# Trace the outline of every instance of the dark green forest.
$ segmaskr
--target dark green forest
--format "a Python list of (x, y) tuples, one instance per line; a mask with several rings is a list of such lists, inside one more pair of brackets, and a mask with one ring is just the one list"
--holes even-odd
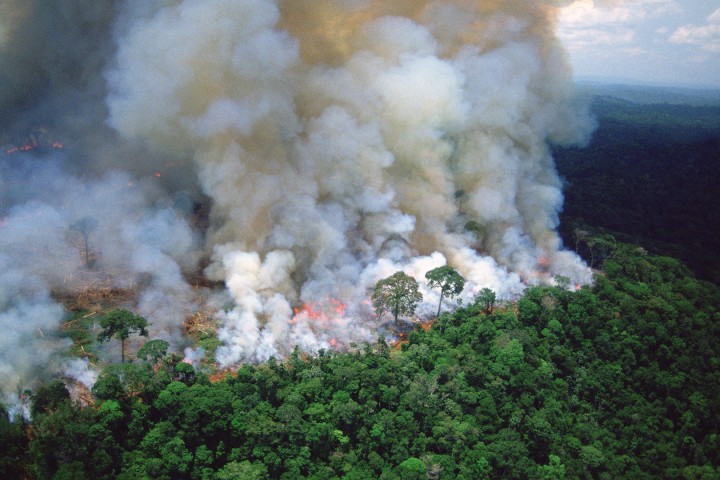
[[(720, 104), (698, 105), (671, 103), (640, 103), (608, 95), (599, 95), (594, 98), (591, 109), (598, 119), (598, 127), (588, 147), (556, 149), (555, 155), (559, 172), (566, 182), (564, 211), (561, 217), (561, 232), (566, 243), (571, 249), (574, 245), (589, 262), (591, 257), (589, 248), (582, 240), (583, 233), (590, 232), (594, 236), (605, 233), (626, 242), (642, 245), (652, 253), (672, 256), (683, 261), (701, 278), (720, 283), (720, 151)], [(643, 102), (648, 96), (654, 99), (665, 91), (644, 90), (621, 91), (622, 97), (629, 97), (631, 92)], [(689, 97), (681, 97), (682, 101), (690, 101)], [(674, 99), (671, 93), (666, 93), (670, 100)]]
[(496, 306), (489, 312), (481, 302), (443, 315), (427, 330), (417, 327), (397, 346), (382, 340), (349, 353), (323, 352), (311, 359), (296, 353), (286, 360), (243, 366), (215, 383), (172, 354), (146, 355), (145, 359), (107, 367), (93, 388), (94, 404), (84, 407), (72, 403), (62, 381), (52, 382), (33, 394), (33, 423), (0, 418), (3, 478), (73, 479), (267, 479), (399, 479), (575, 479), (660, 478), (713, 479), (720, 476), (720, 291), (714, 284), (696, 279), (678, 260), (648, 254), (641, 248), (626, 244), (613, 244), (592, 287), (572, 291), (557, 287), (531, 287), (517, 303)]
[[(79, 401), (71, 396), (63, 380), (54, 380), (29, 393), (32, 421), (0, 412), (0, 479), (226, 480), (231, 479), (478, 479), (670, 479), (701, 480), (720, 479), (720, 212), (718, 203), (720, 106), (640, 103), (599, 95), (592, 104), (600, 125), (589, 147), (556, 149), (558, 168), (567, 185), (561, 232), (568, 248), (577, 250), (596, 270), (594, 284), (574, 290), (559, 276), (557, 286), (534, 286), (513, 302), (495, 302), (494, 294), (486, 288), (470, 303), (425, 325), (416, 324), (398, 341), (383, 338), (348, 352), (322, 351), (316, 356), (295, 354), (217, 375), (209, 362), (196, 369), (168, 350), (166, 341), (150, 340), (125, 363), (105, 365), (95, 386)], [(86, 311), (69, 309), (66, 335), (74, 342), (73, 353), (87, 354), (97, 340), (81, 327)], [(107, 335), (124, 342), (125, 332), (112, 330), (108, 320)], [(217, 337), (198, 339), (216, 346)]]

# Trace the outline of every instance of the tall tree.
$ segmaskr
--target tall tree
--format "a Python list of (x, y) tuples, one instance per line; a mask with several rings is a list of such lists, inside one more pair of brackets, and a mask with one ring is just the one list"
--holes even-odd
[(486, 314), (491, 314), (496, 300), (496, 293), (486, 287), (481, 289), (479, 293), (475, 296), (475, 302), (483, 305)]
[(442, 302), (444, 297), (453, 298), (461, 293), (465, 284), (465, 280), (456, 270), (449, 266), (445, 265), (428, 271), (425, 276), (428, 281), (428, 286), (432, 288), (440, 288), (440, 298), (437, 315), (440, 315)]
[(142, 317), (124, 309), (117, 309), (110, 312), (100, 320), (100, 325), (103, 329), (98, 336), (98, 341), (104, 342), (115, 336), (121, 343), (121, 362), (124, 363), (125, 355), (125, 342), (132, 332), (136, 332), (140, 335), (147, 336), (148, 334), (147, 330), (148, 324), (147, 320)]
[(422, 295), (419, 291), (419, 286), (417, 281), (413, 277), (406, 275), (403, 271), (399, 271), (389, 277), (381, 280), (376, 284), (372, 297), (372, 301), (377, 315), (380, 316), (388, 311), (393, 315), (396, 325), (400, 314), (410, 315), (414, 312), (417, 305), (422, 299)]

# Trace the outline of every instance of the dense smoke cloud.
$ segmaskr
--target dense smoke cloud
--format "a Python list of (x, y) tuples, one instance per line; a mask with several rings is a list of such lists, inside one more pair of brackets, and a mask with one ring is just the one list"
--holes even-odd
[[(235, 306), (224, 315), (219, 357), (223, 365), (285, 352), (300, 340), (307, 349), (323, 348), (331, 338), (366, 339), (368, 332), (360, 306), (369, 286), (393, 269), (408, 268), (424, 256), (439, 255), (478, 286), (490, 284), (506, 296), (522, 288), (519, 275), (565, 273), (578, 282), (588, 281), (588, 271), (575, 256), (559, 251), (560, 243), (554, 231), (563, 197), (546, 142), (583, 141), (590, 123), (574, 110), (564, 57), (551, 32), (550, 6), (529, 2), (291, 2), (218, 0), (174, 3), (135, 20), (120, 42), (117, 64), (109, 75), (112, 92), (109, 98), (111, 124), (125, 135), (146, 139), (160, 149), (176, 148), (193, 154), (204, 192), (215, 201), (208, 245), (215, 249), (208, 275), (226, 281)], [(349, 304), (340, 333), (330, 326), (309, 330), (300, 322), (286, 323), (293, 303), (321, 303), (329, 297)], [(483, 227), (471, 233), (462, 227), (471, 218)], [(394, 262), (390, 268), (379, 268), (388, 259)]]
[[(41, 119), (76, 141), (75, 150), (51, 173), (44, 164), (41, 170), (66, 187), (10, 198), (1, 205), (6, 223), (32, 229), (35, 224), (15, 211), (42, 207), (57, 223), (57, 234), (46, 241), (56, 250), (67, 249), (64, 269), (82, 270), (82, 257), (67, 239), (67, 225), (89, 216), (102, 220), (93, 236), (98, 272), (120, 271), (142, 285), (136, 308), (157, 325), (155, 331), (172, 338), (193, 304), (185, 277), (207, 258), (206, 276), (227, 286), (209, 302), (219, 309), (221, 347), (216, 355), (222, 366), (287, 354), (296, 345), (309, 352), (359, 341), (372, 341), (383, 326), (367, 302), (368, 292), (377, 281), (401, 268), (422, 281), (427, 270), (448, 263), (469, 280), (462, 298), (468, 302), (481, 287), (490, 287), (505, 299), (519, 294), (527, 283), (550, 281), (555, 274), (567, 275), (576, 284), (590, 281), (590, 270), (573, 254), (563, 250), (555, 230), (562, 201), (561, 185), (547, 144), (586, 142), (592, 126), (588, 115), (574, 104), (566, 57), (552, 33), (556, 2), (513, 1), (237, 0), (76, 1), (64, 2), (62, 24), (52, 24), (35, 2), (2, 2), (2, 12), (23, 22), (0, 21), (0, 74), (9, 80), (0, 92), (0, 104), (16, 112), (4, 128), (14, 134)], [(174, 200), (180, 187), (210, 207), (203, 245)], [(53, 262), (23, 262), (13, 270), (37, 274), (44, 292), (51, 291), (64, 280)], [(31, 62), (28, 70), (10, 68), (47, 47), (66, 64)], [(426, 299), (418, 312), (431, 316), (438, 294), (422, 286)], [(4, 158), (5, 168), (14, 173), (26, 161)], [(28, 94), (23, 78), (41, 73)], [(156, 170), (163, 171), (163, 179), (137, 180)], [(34, 175), (24, 171), (18, 182), (31, 182)], [(39, 304), (57, 307), (46, 293)], [(57, 324), (58, 313), (44, 316), (50, 324)]]
[(106, 90), (102, 73), (107, 61), (112, 58), (113, 42), (108, 32), (112, 29), (117, 1), (101, 0), (94, 2), (75, 0), (60, 2), (47, 2), (40, 0), (3, 0), (0, 5), (0, 109), (3, 113), (0, 123), (0, 143), (24, 141), (29, 132), (41, 127), (51, 132), (66, 143), (91, 145), (101, 154), (110, 130), (101, 128), (107, 110), (103, 101)]
[[(137, 310), (151, 322), (153, 335), (181, 346), (181, 320), (193, 309), (191, 290), (181, 272), (193, 270), (198, 260), (199, 240), (171, 199), (149, 181), (137, 180), (125, 173), (111, 172), (89, 179), (69, 174), (61, 155), (37, 159), (32, 154), (16, 154), (0, 161), (0, 204), (4, 206), (0, 220), (0, 322), (4, 332), (0, 360), (3, 394), (10, 396), (31, 385), (23, 383), (34, 377), (38, 369), (51, 373), (61, 373), (79, 379), (77, 366), (67, 371), (62, 353), (67, 350), (69, 340), (59, 339), (57, 330), (64, 315), (64, 308), (50, 293), (51, 289), (56, 295), (74, 295), (93, 285), (99, 288), (138, 290), (137, 304), (119, 305)], [(83, 233), (87, 234), (88, 250), (86, 255)], [(88, 268), (88, 258), (93, 268)]]

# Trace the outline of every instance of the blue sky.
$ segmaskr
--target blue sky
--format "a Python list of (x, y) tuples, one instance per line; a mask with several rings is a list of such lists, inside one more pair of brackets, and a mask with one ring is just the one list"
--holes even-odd
[(568, 50), (576, 76), (607, 77), (656, 84), (720, 87), (720, 0), (574, 0), (561, 9), (558, 32), (561, 40)]

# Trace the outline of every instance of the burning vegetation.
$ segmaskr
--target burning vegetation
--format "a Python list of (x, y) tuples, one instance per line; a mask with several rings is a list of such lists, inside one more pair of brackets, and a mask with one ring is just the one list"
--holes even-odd
[(60, 150), (64, 148), (64, 144), (53, 138), (51, 134), (45, 129), (36, 129), (28, 135), (26, 142), (20, 143), (11, 143), (0, 147), (0, 156), (6, 156), (31, 152), (37, 155), (46, 155), (52, 153), (52, 150)]
[[(584, 143), (592, 129), (592, 120), (575, 101), (562, 50), (553, 33), (554, 2), (376, 1), (233, 1), (121, 2), (73, 0), (49, 7), (40, 1), (3, 3), (15, 22), (0, 42), (0, 105), (7, 114), (0, 121), (0, 132), (32, 132), (0, 150), (0, 292), (0, 325), (9, 333), (1, 351), (41, 352), (17, 356), (0, 353), (0, 372), (13, 372), (2, 385), (4, 398), (13, 398), (42, 372), (62, 373), (67, 352), (82, 356), (90, 347), (79, 330), (90, 329), (112, 308), (128, 309), (148, 320), (149, 338), (167, 341), (170, 350), (199, 365), (228, 369), (241, 363), (288, 357), (296, 349), (309, 355), (373, 342), (382, 334), (401, 330), (409, 318), (425, 321), (456, 305), (471, 303), (482, 288), (489, 288), (501, 301), (517, 297), (529, 285), (554, 282), (557, 274), (583, 285), (591, 280), (591, 271), (575, 253), (564, 249), (555, 230), (563, 196), (549, 145)], [(398, 272), (417, 280), (419, 291), (410, 314), (390, 306), (387, 316), (378, 315), (370, 299), (376, 284)], [(465, 280), (464, 287), (440, 291), (425, 274), (440, 267), (452, 268)], [(107, 364), (118, 360), (112, 349), (96, 348), (87, 357)], [(129, 349), (137, 352), (143, 341), (130, 336)], [(69, 337), (51, 342), (48, 337), (64, 329)], [(57, 22), (36, 21), (51, 15)], [(53, 62), (41, 60), (51, 51)]]

